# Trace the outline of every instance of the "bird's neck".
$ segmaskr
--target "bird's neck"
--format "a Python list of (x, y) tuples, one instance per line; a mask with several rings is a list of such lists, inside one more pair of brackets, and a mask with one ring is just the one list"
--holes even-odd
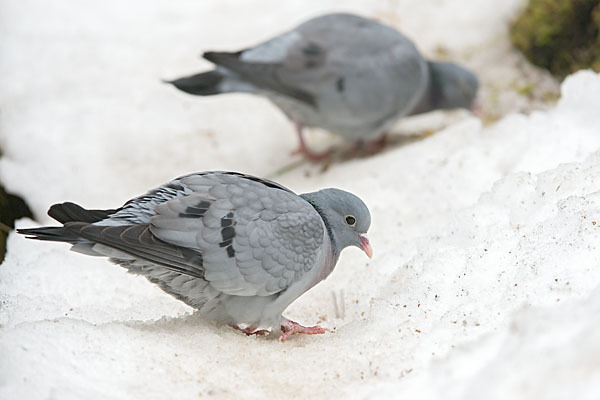
[(308, 203), (312, 205), (313, 207), (321, 217), (326, 228), (326, 234), (329, 239), (325, 241), (321, 255), (322, 259), (322, 267), (317, 275), (310, 285), (311, 289), (315, 285), (329, 276), (335, 267), (339, 258), (341, 251), (337, 245), (335, 234), (328, 220), (325, 212), (315, 203), (314, 198), (318, 196), (318, 192), (314, 193), (304, 194), (300, 196), (305, 199)]
[(318, 206), (318, 198), (321, 194), (318, 192), (302, 194), (300, 196), (305, 200), (315, 209), (322, 219), (324, 223), (326, 229), (327, 235), (330, 239), (331, 249), (334, 259), (334, 265), (337, 260), (342, 250), (338, 248), (336, 239), (335, 234), (328, 219), (326, 214), (323, 209)]
[(443, 93), (441, 92), (439, 83), (440, 81), (442, 72), (439, 68), (437, 63), (433, 61), (427, 61), (428, 71), (428, 82), (425, 90), (420, 100), (410, 113), (409, 115), (413, 115), (425, 113), (433, 110), (446, 108), (444, 105)]

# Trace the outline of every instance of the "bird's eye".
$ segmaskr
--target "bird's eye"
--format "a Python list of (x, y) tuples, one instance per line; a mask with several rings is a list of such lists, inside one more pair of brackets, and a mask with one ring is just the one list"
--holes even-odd
[(346, 215), (345, 218), (346, 223), (350, 226), (354, 226), (356, 224), (356, 220), (354, 216), (350, 215)]

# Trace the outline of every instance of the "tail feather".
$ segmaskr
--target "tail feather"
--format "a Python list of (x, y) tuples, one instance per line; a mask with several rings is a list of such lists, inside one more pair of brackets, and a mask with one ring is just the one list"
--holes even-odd
[(202, 57), (207, 60), (217, 65), (221, 65), (228, 68), (234, 67), (238, 69), (241, 62), (240, 59), (241, 51), (233, 53), (231, 52), (225, 52), (209, 51), (203, 53)]
[(106, 218), (117, 211), (116, 209), (104, 210), (87, 210), (78, 205), (71, 202), (64, 202), (66, 203), (54, 204), (48, 211), (48, 215), (60, 222), (64, 224), (68, 222), (83, 222), (92, 223), (97, 222)]
[(195, 95), (212, 95), (222, 93), (219, 89), (219, 85), (225, 77), (222, 74), (215, 70), (206, 72), (181, 78), (166, 82), (173, 85), (178, 89), (187, 93)]
[[(102, 210), (87, 210), (76, 204), (69, 202), (54, 204), (48, 211), (48, 215), (61, 223), (75, 222), (92, 223), (97, 222), (106, 218), (117, 211), (116, 209)], [(27, 238), (48, 241), (64, 242), (73, 244), (80, 243), (88, 243), (89, 241), (83, 238), (78, 234), (63, 227), (38, 227), (40, 228), (17, 229), (17, 233), (25, 235)]]
[(48, 241), (64, 242), (73, 244), (77, 243), (86, 242), (88, 241), (75, 233), (68, 230), (63, 227), (41, 227), (39, 228), (17, 229), (17, 233), (25, 235), (29, 239), (34, 239)]
[(226, 52), (217, 52), (212, 51), (203, 53), (203, 58), (232, 71), (244, 80), (257, 87), (285, 95), (305, 103), (316, 108), (317, 104), (314, 95), (304, 90), (304, 88), (294, 84), (282, 77), (282, 71), (286, 71), (279, 63), (257, 62), (248, 62), (239, 58), (243, 52), (230, 53)]

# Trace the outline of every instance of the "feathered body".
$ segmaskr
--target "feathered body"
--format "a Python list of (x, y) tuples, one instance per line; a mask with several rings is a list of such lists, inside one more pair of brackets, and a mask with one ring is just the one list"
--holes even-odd
[[(370, 224), (368, 209), (355, 195), (335, 189), (328, 189), (299, 196), (277, 183), (248, 175), (231, 172), (203, 172), (178, 178), (126, 203), (120, 209), (102, 210), (86, 210), (72, 203), (55, 204), (48, 213), (64, 226), (22, 229), (18, 232), (40, 240), (62, 241), (72, 244), (72, 250), (89, 255), (106, 257), (133, 273), (142, 275), (165, 291), (198, 310), (207, 318), (235, 326), (278, 331), (283, 323), (282, 312), (297, 298), (331, 273), (343, 248), (349, 245), (364, 246), (360, 239)], [(356, 240), (343, 229), (339, 231), (340, 221), (329, 221), (334, 203), (339, 201), (346, 202), (350, 213), (358, 214), (363, 222), (355, 232)], [(332, 200), (323, 201), (324, 197), (333, 196)]]
[(396, 30), (373, 20), (350, 14), (337, 13), (313, 18), (294, 29), (256, 46), (233, 53), (219, 52), (206, 52), (203, 57), (217, 65), (214, 70), (171, 81), (180, 90), (197, 95), (210, 95), (234, 92), (254, 93), (267, 97), (300, 127), (305, 126), (324, 128), (351, 141), (363, 141), (378, 137), (400, 118), (407, 115), (445, 108), (470, 107), (477, 90), (477, 78), (470, 72), (456, 64), (429, 62), (423, 58), (411, 40)]

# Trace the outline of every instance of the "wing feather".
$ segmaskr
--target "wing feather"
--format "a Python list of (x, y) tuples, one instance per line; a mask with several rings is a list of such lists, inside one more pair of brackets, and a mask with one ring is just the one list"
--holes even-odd
[(184, 176), (181, 181), (187, 188), (198, 185), (209, 190), (211, 204), (201, 218), (181, 218), (181, 211), (193, 203), (189, 198), (194, 197), (194, 201), (202, 201), (202, 195), (194, 194), (170, 200), (156, 208), (156, 214), (151, 220), (150, 229), (159, 239), (187, 248), (202, 252), (204, 277), (215, 288), (228, 294), (247, 295), (269, 295), (287, 288), (312, 268), (316, 261), (324, 239), (324, 228), (322, 220), (312, 206), (286, 188), (243, 175), (217, 175), (192, 176), (189, 183)]
[(113, 214), (98, 222), (67, 222), (64, 228), (88, 240), (178, 273), (207, 281), (213, 289), (229, 294), (248, 296), (267, 296), (284, 290), (299, 280), (315, 266), (321, 254), (325, 228), (321, 217), (309, 203), (286, 188), (274, 182), (244, 174), (217, 171), (187, 175), (131, 200)]
[(162, 266), (172, 271), (203, 279), (202, 254), (191, 249), (184, 248), (167, 243), (155, 237), (150, 231), (148, 225), (141, 225), (101, 226), (79, 222), (70, 222), (65, 224), (65, 228), (78, 234), (82, 237), (96, 243), (99, 243)]

